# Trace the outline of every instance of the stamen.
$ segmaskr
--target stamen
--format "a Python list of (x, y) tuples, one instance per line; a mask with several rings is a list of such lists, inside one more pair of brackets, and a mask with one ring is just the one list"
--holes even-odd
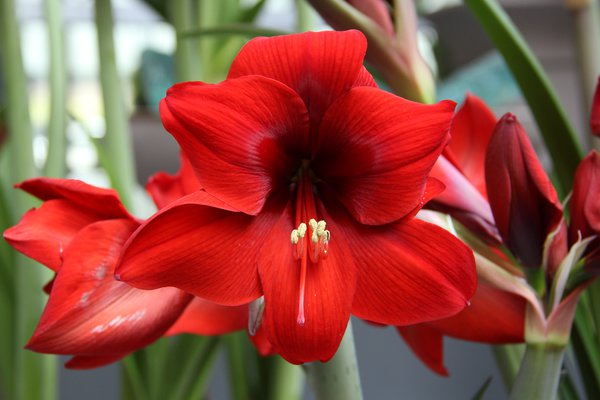
[(325, 229), (326, 227), (326, 222), (323, 220), (317, 221), (312, 218), (309, 222), (312, 232), (311, 240), (313, 244), (312, 252), (311, 250), (310, 255), (312, 263), (317, 263), (320, 257), (326, 257), (328, 249), (328, 244), (330, 237), (329, 231)]
[(295, 259), (299, 260), (302, 256), (304, 245), (304, 237), (306, 233), (307, 229), (305, 223), (300, 223), (297, 229), (292, 230), (291, 235), (291, 241), (292, 245), (295, 245), (295, 250), (294, 255)]

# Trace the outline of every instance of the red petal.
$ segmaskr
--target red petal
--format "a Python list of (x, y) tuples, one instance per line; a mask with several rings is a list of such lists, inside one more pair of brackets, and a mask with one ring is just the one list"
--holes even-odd
[(278, 80), (296, 91), (304, 101), (309, 111), (312, 128), (316, 128), (326, 110), (333, 101), (351, 88), (357, 86), (377, 86), (362, 65), (367, 45), (364, 35), (360, 31), (352, 30), (343, 32), (312, 32), (268, 38), (257, 38), (250, 41), (244, 46), (232, 64), (228, 78), (235, 78), (247, 75), (260, 75)]
[(438, 319), (454, 315), (464, 308), (475, 291), (476, 285), (476, 272), (472, 251), (456, 238), (443, 229), (420, 220), (404, 220), (400, 223), (378, 227), (360, 226), (342, 222), (337, 215), (336, 220), (350, 246), (359, 271), (356, 294), (352, 310), (353, 314), (361, 318), (379, 323), (393, 325), (409, 325)]
[(296, 93), (279, 82), (257, 76), (228, 80), (216, 85), (191, 82), (178, 84), (169, 89), (167, 96), (161, 103), (160, 112), (165, 128), (175, 137), (194, 168), (200, 185), (208, 192), (242, 212), (256, 214), (261, 210), (269, 194), (292, 176), (299, 154), (307, 145), (308, 116), (304, 105)]
[(224, 205), (205, 192), (199, 191), (180, 200), (161, 210), (150, 219), (135, 233), (126, 246), (117, 273), (122, 281), (143, 289), (173, 286), (213, 302), (231, 306), (246, 304), (262, 295), (256, 267), (259, 250), (264, 244), (273, 240), (270, 232), (283, 207), (274, 201), (268, 203), (260, 214), (254, 217), (224, 209)]
[(598, 83), (596, 87), (592, 108), (590, 122), (590, 126), (593, 134), (600, 137), (600, 77)]
[(417, 357), (429, 368), (433, 371), (443, 376), (448, 376), (448, 371), (444, 364), (443, 343), (443, 337), (441, 333), (436, 330), (425, 325), (413, 325), (404, 327), (397, 327), (398, 331)]
[(458, 163), (462, 172), (484, 197), (486, 196), (485, 175), (484, 169), (486, 152), (490, 138), (497, 122), (497, 120), (493, 113), (482, 100), (473, 95), (468, 94), (463, 104), (458, 111), (454, 119), (450, 132), (452, 137), (447, 149), (452, 153), (453, 157)]
[(490, 205), (500, 234), (513, 254), (519, 258), (524, 265), (530, 268), (537, 268), (541, 266), (544, 243), (548, 235), (556, 228), (562, 217), (562, 208), (555, 191), (540, 163), (526, 133), (513, 114), (508, 113), (501, 118), (490, 141), (486, 158), (486, 180)]
[(276, 353), (268, 339), (266, 335), (264, 325), (264, 320), (263, 323), (257, 331), (254, 336), (250, 336), (250, 338), (257, 351), (261, 356), (265, 357), (271, 355), (276, 354)]
[(600, 234), (600, 158), (595, 150), (592, 150), (579, 165), (575, 173), (573, 192), (569, 207), (571, 220), (570, 223), (570, 242), (575, 243), (578, 239), (578, 233), (581, 233), (582, 238)]
[(65, 367), (68, 369), (76, 369), (80, 370), (87, 369), (91, 369), (105, 366), (120, 360), (128, 355), (126, 352), (125, 354), (111, 355), (104, 355), (82, 356), (75, 356), (65, 363)]
[(223, 306), (195, 297), (172, 327), (168, 330), (167, 335), (174, 335), (184, 333), (200, 335), (219, 335), (243, 329), (247, 327), (248, 321), (248, 306), (246, 305), (231, 307)]
[(466, 340), (497, 344), (506, 343), (516, 343), (523, 342), (524, 338), (525, 312), (527, 300), (521, 296), (498, 289), (484, 280), (480, 280), (475, 294), (471, 300), (471, 304), (457, 315), (450, 318), (431, 322), (428, 325), (438, 330), (444, 334)]
[(153, 291), (140, 291), (114, 279), (113, 273), (122, 245), (138, 225), (134, 222), (122, 219), (94, 223), (83, 229), (64, 252), (64, 263), (56, 278), (49, 300), (34, 334), (27, 346), (31, 350), (47, 353), (60, 354), (91, 355), (122, 354), (144, 347), (160, 337), (176, 321), (192, 297), (174, 288), (166, 288)]
[(87, 225), (103, 218), (68, 200), (58, 199), (46, 201), (40, 208), (31, 210), (25, 214), (17, 225), (4, 232), (4, 238), (17, 250), (55, 271), (59, 270), (63, 261), (63, 252), (77, 233)]
[(449, 101), (439, 103), (435, 105), (425, 105), (412, 102), (374, 88), (355, 88), (332, 105), (323, 119), (319, 136), (319, 148), (314, 162), (316, 174), (326, 183), (357, 220), (365, 224), (382, 224), (398, 220), (422, 205), (428, 176), (431, 169), (446, 143), (448, 138), (448, 130), (453, 115), (454, 103)]
[(185, 156), (181, 153), (180, 158), (180, 169), (176, 175), (171, 175), (161, 172), (154, 175), (147, 182), (146, 189), (159, 209), (164, 207), (173, 202), (202, 188), (197, 180), (192, 166)]
[(44, 201), (55, 199), (64, 199), (80, 207), (80, 208), (104, 217), (97, 219), (128, 218), (132, 218), (120, 201), (117, 192), (111, 189), (100, 188), (90, 185), (78, 180), (66, 179), (42, 178), (34, 178), (23, 182), (17, 185), (17, 187)]
[[(259, 261), (259, 270), (265, 298), (265, 306), (263, 318), (265, 332), (269, 341), (280, 355), (288, 361), (296, 364), (319, 360), (325, 362), (334, 355), (344, 334), (350, 315), (351, 306), (354, 295), (356, 276), (350, 253), (345, 249), (343, 237), (335, 225), (328, 224), (331, 234), (328, 257), (317, 264), (308, 263), (306, 278), (304, 304), (305, 324), (300, 326), (298, 322), (300, 275), (300, 261), (294, 259), (292, 246), (289, 241), (290, 232), (294, 229), (292, 212), (289, 207), (271, 232), (271, 238), (262, 249)], [(323, 218), (330, 221), (322, 211)]]
[(446, 190), (436, 197), (429, 203), (427, 207), (450, 214), (468, 228), (492, 242), (502, 242), (495, 225), (493, 216), (488, 202), (464, 175), (450, 162), (444, 156), (440, 156), (433, 168), (430, 175), (444, 183)]

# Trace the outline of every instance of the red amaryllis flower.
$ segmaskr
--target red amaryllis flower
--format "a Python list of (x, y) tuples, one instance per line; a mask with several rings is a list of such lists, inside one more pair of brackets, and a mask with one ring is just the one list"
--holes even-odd
[(57, 274), (51, 286), (50, 297), (40, 321), (26, 348), (43, 353), (76, 355), (66, 365), (72, 368), (86, 368), (98, 366), (118, 360), (130, 352), (146, 345), (160, 337), (176, 320), (193, 297), (175, 288), (162, 288), (156, 291), (141, 291), (114, 279), (113, 273), (122, 246), (130, 235), (139, 227), (139, 222), (124, 209), (114, 191), (92, 187), (80, 181), (38, 178), (23, 182), (17, 187), (45, 201), (40, 208), (28, 212), (17, 225), (4, 233), (5, 239), (19, 251), (49, 267)]
[(213, 302), (231, 306), (247, 303), (264, 295), (263, 329), (274, 349), (292, 363), (331, 359), (339, 344), (351, 313), (374, 322), (399, 325), (427, 321), (454, 314), (465, 306), (476, 285), (471, 251), (446, 231), (412, 217), (440, 186), (428, 178), (429, 171), (446, 144), (454, 103), (444, 102), (431, 106), (413, 103), (380, 90), (362, 64), (366, 44), (363, 35), (356, 31), (310, 33), (250, 41), (235, 59), (227, 80), (215, 85), (193, 82), (172, 86), (160, 107), (162, 121), (186, 154), (203, 189), (164, 208), (148, 220), (127, 243), (117, 272), (121, 280), (143, 289), (174, 286)]
[[(114, 279), (114, 268), (123, 244), (140, 223), (125, 210), (114, 191), (92, 187), (79, 181), (41, 178), (26, 181), (17, 186), (45, 201), (40, 208), (28, 212), (16, 226), (6, 231), (4, 237), (16, 249), (44, 264), (57, 273), (56, 277), (47, 287), (50, 297), (39, 324), (27, 346), (31, 350), (47, 353), (75, 355), (65, 366), (71, 368), (93, 368), (113, 362), (157, 339), (164, 334), (191, 333), (206, 335), (226, 333), (244, 328), (247, 324), (248, 306), (224, 307), (201, 300), (174, 288), (163, 288), (152, 291), (141, 291)], [(160, 207), (200, 187), (184, 161), (182, 169), (174, 178), (162, 173), (149, 182), (148, 188)]]

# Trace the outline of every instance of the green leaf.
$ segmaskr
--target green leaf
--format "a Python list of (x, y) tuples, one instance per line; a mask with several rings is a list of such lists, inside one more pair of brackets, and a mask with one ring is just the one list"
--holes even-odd
[(50, 114), (48, 128), (48, 155), (44, 171), (47, 176), (63, 178), (66, 171), (65, 157), (66, 153), (66, 123), (67, 119), (66, 108), (66, 85), (67, 77), (63, 25), (61, 9), (61, 2), (57, 0), (45, 0), (46, 21), (48, 26), (49, 56), (50, 68), (49, 72)]
[(224, 35), (240, 35), (248, 37), (269, 36), (275, 36), (289, 34), (290, 32), (268, 28), (263, 28), (250, 24), (238, 23), (240, 24), (225, 24), (220, 26), (186, 31), (179, 34), (179, 39), (187, 39), (207, 36)]
[(559, 193), (564, 194), (571, 189), (574, 172), (581, 158), (582, 153), (573, 128), (557, 96), (541, 66), (512, 22), (495, 0), (465, 0), (465, 4), (469, 7), (496, 47), (504, 57), (516, 80), (519, 84), (522, 92), (533, 114), (553, 161), (555, 170), (560, 184)]
[(489, 387), (492, 381), (492, 376), (486, 379), (486, 380), (477, 392), (472, 399), (473, 400), (482, 400), (484, 395)]
[(126, 400), (136, 400), (149, 399), (151, 398), (144, 383), (143, 375), (141, 369), (142, 369), (138, 362), (138, 361), (133, 353), (132, 355), (128, 356), (121, 361), (122, 371), (122, 398)]
[(559, 400), (579, 400), (579, 396), (571, 378), (570, 372), (562, 375), (559, 385)]
[(105, 138), (111, 163), (119, 173), (111, 175), (113, 187), (119, 192), (122, 203), (130, 210), (134, 210), (133, 190), (137, 184), (135, 168), (133, 157), (132, 139), (129, 130), (129, 124), (127, 110), (125, 106), (121, 80), (117, 68), (114, 44), (112, 5), (110, 0), (95, 0), (95, 18), (97, 31), (100, 66), (100, 76), (106, 128)]
[(259, 0), (253, 5), (240, 11), (239, 22), (244, 23), (251, 23), (255, 20), (258, 15), (262, 10), (267, 1), (264, 0)]
[(581, 300), (575, 315), (575, 321), (571, 336), (571, 340), (576, 357), (577, 362), (588, 398), (592, 399), (596, 398), (600, 398), (600, 352), (594, 334), (595, 329), (591, 323), (593, 320), (586, 301), (586, 293), (584, 293)]

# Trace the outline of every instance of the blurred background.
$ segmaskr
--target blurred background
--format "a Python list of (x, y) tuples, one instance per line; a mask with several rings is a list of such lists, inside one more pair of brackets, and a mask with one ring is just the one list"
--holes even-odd
[[(173, 57), (178, 42), (165, 1), (115, 0), (113, 4), (116, 59), (126, 101), (135, 156), (138, 182), (141, 188), (148, 177), (158, 171), (175, 172), (178, 168), (178, 147), (162, 127), (156, 108), (166, 89), (176, 81), (177, 73)], [(535, 124), (510, 73), (476, 21), (459, 1), (423, 0), (418, 2), (420, 14), (419, 35), (421, 49), (439, 79), (438, 97), (462, 101), (467, 90), (483, 98), (499, 116), (508, 110), (517, 115), (532, 136), (544, 162), (541, 140), (537, 139)], [(472, 398), (487, 379), (493, 378), (485, 398), (498, 400), (506, 395), (489, 347), (450, 339), (445, 341), (445, 352), (450, 378), (438, 377), (417, 360), (392, 328), (375, 328), (357, 320), (354, 324), (357, 350), (364, 394), (367, 399), (409, 399)], [(63, 0), (61, 4), (64, 29), (67, 85), (67, 148), (66, 159), (68, 176), (106, 187), (110, 182), (103, 170), (94, 140), (103, 137), (105, 129), (101, 88), (99, 82), (98, 53), (93, 0)], [(589, 111), (582, 100), (580, 74), (574, 42), (573, 16), (561, 0), (503, 0), (501, 2), (541, 61), (578, 131), (584, 134)], [(197, 70), (188, 71), (189, 78), (217, 83), (224, 78), (229, 64), (241, 45), (261, 30), (247, 32), (242, 29), (250, 23), (268, 33), (298, 31), (297, 4), (292, 0), (239, 0), (240, 8), (257, 11), (242, 26), (232, 15), (221, 21), (205, 21), (208, 27), (225, 26), (222, 34), (199, 33), (184, 44), (194, 47), (201, 54), (212, 56), (210, 60), (199, 60)], [(43, 166), (48, 146), (46, 131), (50, 115), (48, 74), (49, 68), (48, 34), (42, 0), (18, 0), (16, 4), (24, 63), (28, 82), (30, 114), (34, 130), (34, 154), (36, 163)], [(60, 370), (60, 399), (106, 399), (119, 398), (119, 369), (115, 365), (91, 371)], [(228, 399), (229, 395), (224, 360), (218, 360), (207, 397), (211, 399)], [(312, 30), (331, 29), (305, 4), (305, 23)], [(139, 207), (138, 214), (143, 217), (153, 211), (140, 190), (139, 201), (147, 205)]]

